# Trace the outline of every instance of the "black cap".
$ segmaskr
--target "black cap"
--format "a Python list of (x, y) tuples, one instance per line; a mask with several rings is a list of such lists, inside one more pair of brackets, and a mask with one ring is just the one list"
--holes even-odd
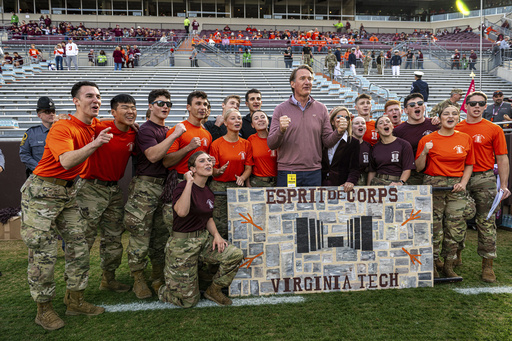
[(493, 98), (495, 96), (502, 96), (503, 94), (503, 92), (498, 90), (497, 92), (496, 90), (493, 94)]
[(37, 106), (37, 110), (56, 110), (55, 105), (52, 99), (48, 97), (44, 96), (46, 97), (41, 97), (38, 99)]

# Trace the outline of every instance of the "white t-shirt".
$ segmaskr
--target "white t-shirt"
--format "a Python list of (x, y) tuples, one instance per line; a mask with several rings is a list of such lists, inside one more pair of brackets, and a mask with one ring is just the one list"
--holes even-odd
[(71, 42), (66, 44), (66, 55), (69, 56), (77, 56), (78, 54), (78, 49), (77, 45), (73, 42)]

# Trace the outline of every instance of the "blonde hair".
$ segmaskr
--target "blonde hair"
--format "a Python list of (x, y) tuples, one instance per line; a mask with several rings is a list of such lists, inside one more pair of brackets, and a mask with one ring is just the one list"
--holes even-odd
[(353, 118), (350, 112), (347, 107), (342, 106), (338, 106), (334, 108), (333, 108), (329, 116), (329, 120), (334, 130), (334, 121), (337, 114), (342, 111), (346, 111), (348, 115), (348, 120), (347, 132), (349, 136), (352, 136), (352, 118)]
[(239, 110), (234, 108), (232, 108), (228, 109), (224, 114), (223, 112), (223, 117), (224, 121), (226, 121), (231, 113), (236, 112), (241, 115)]

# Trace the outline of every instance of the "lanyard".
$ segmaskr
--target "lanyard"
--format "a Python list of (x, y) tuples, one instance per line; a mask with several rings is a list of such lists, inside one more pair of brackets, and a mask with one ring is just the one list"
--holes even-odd
[(499, 107), (498, 110), (495, 110), (495, 107), (497, 106), (493, 105), (493, 116), (496, 116), (501, 108), (504, 102), (502, 102)]

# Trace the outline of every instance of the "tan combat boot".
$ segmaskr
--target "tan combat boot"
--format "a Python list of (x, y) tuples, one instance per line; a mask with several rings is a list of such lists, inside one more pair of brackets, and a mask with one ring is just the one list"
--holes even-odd
[(56, 330), (64, 327), (65, 323), (58, 315), (54, 310), (51, 301), (37, 304), (37, 315), (35, 319), (35, 323), (41, 326), (47, 330)]
[(152, 297), (152, 295), (151, 291), (146, 283), (143, 272), (143, 270), (142, 270), (131, 272), (134, 279), (134, 284), (132, 290), (135, 294), (137, 298), (142, 299), (144, 299)]
[(455, 277), (460, 277), (455, 273), (453, 269), (454, 259), (450, 259), (446, 258), (444, 264), (444, 268), (443, 268), (445, 276), (450, 278)]
[(65, 296), (65, 300), (67, 306), (66, 315), (82, 315), (93, 316), (98, 315), (104, 313), (105, 309), (90, 303), (86, 302), (84, 298), (84, 291), (71, 291), (67, 288)]
[(115, 272), (113, 271), (106, 271), (104, 270), (102, 275), (102, 279), (99, 288), (101, 290), (110, 290), (116, 292), (125, 292), (129, 291), (131, 287), (116, 280), (115, 277)]
[(230, 305), (232, 304), (232, 300), (227, 297), (222, 293), (221, 289), (222, 288), (214, 283), (213, 282), (209, 288), (205, 291), (204, 296), (208, 299), (220, 305), (227, 306), (225, 305)]
[(165, 264), (152, 264), (152, 270), (151, 277), (152, 283), (151, 285), (154, 291), (158, 294), (159, 287), (165, 284), (164, 269)]
[(462, 264), (461, 254), (461, 250), (457, 250), (456, 254), (457, 256), (457, 257), (454, 263), (454, 267), (461, 266)]
[(482, 280), (486, 282), (492, 283), (496, 282), (496, 278), (495, 274), (493, 270), (493, 259), (490, 259), (482, 258)]
[(437, 269), (438, 270), (443, 270), (444, 266), (444, 262), (443, 261), (439, 259), (435, 259), (434, 262), (435, 262), (435, 266)]

